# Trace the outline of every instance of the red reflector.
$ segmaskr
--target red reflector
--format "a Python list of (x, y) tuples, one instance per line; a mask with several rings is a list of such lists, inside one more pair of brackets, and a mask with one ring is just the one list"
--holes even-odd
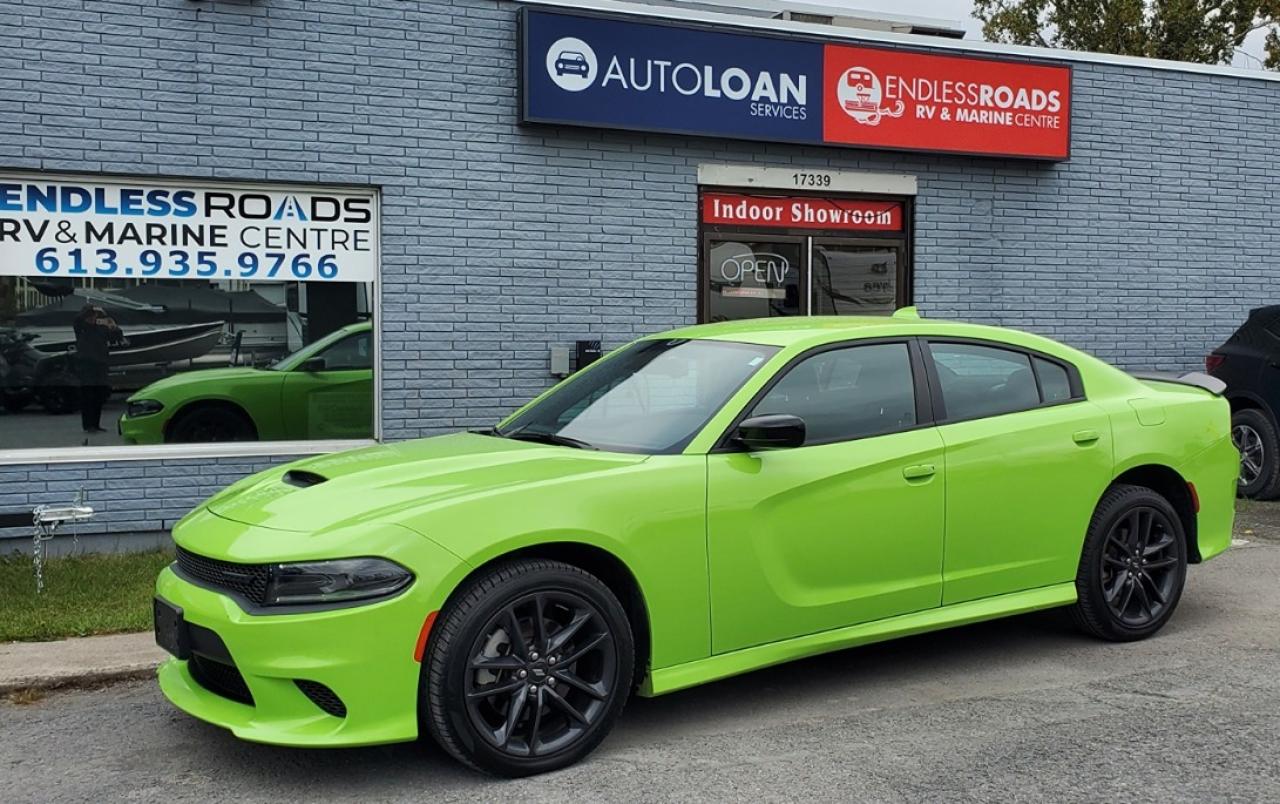
[(1193, 507), (1193, 512), (1198, 514), (1200, 510), (1200, 503), (1197, 491), (1193, 483), (1188, 482), (1187, 487), (1190, 494)]
[(1205, 357), (1205, 367), (1208, 372), (1212, 372), (1219, 368), (1225, 361), (1225, 356), (1220, 354), (1212, 353)]
[(426, 618), (419, 634), (414, 653), (414, 660), (420, 663), (422, 659), (431, 629), (439, 612), (434, 610)]

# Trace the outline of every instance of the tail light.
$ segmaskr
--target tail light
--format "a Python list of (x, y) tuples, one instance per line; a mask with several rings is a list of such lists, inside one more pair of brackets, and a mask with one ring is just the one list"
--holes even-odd
[(1220, 368), (1225, 361), (1225, 356), (1217, 353), (1211, 353), (1205, 357), (1205, 366), (1207, 371), (1211, 373)]

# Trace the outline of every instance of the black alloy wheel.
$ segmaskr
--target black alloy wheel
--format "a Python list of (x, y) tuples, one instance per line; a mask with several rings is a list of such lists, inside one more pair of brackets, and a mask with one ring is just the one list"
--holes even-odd
[(560, 591), (546, 591), (525, 596), (503, 607), (486, 625), (472, 645), (470, 667), (465, 684), (466, 705), (473, 727), (496, 748), (513, 756), (534, 757), (556, 753), (580, 739), (605, 712), (615, 684), (617, 659), (612, 633), (598, 610), (578, 595)]
[(1163, 512), (1151, 506), (1136, 506), (1112, 526), (1103, 549), (1101, 573), (1105, 600), (1116, 620), (1129, 627), (1142, 628), (1158, 619), (1173, 598), (1178, 576), (1181, 551), (1171, 523)]
[(1152, 489), (1130, 485), (1114, 485), (1106, 492), (1096, 508), (1087, 533), (1076, 579), (1077, 601), (1072, 610), (1077, 623), (1089, 634), (1113, 641), (1131, 641), (1152, 635), (1168, 621), (1180, 598), (1185, 581), (1187, 561), (1186, 535), (1180, 518), (1168, 500)]
[(590, 753), (607, 735), (631, 692), (634, 667), (634, 641), (626, 613), (608, 585), (576, 566), (550, 560), (522, 559), (500, 564), (467, 582), (448, 602), (431, 631), (423, 667), (420, 710), (426, 729), (447, 752), (472, 767), (501, 776), (527, 776), (568, 766)]
[(1231, 434), (1233, 443), (1240, 453), (1240, 469), (1237, 487), (1238, 493), (1243, 496), (1256, 499), (1272, 499), (1280, 494), (1280, 435), (1268, 414), (1261, 409), (1247, 408), (1233, 412), (1231, 422)]

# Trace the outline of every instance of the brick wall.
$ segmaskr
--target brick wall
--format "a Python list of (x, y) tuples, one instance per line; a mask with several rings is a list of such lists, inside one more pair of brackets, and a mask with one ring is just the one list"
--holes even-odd
[[(696, 175), (700, 161), (906, 172), (919, 177), (915, 262), (917, 301), (926, 314), (1023, 327), (1058, 338), (1127, 367), (1189, 369), (1229, 333), (1248, 308), (1270, 301), (1280, 245), (1280, 83), (1077, 63), (1072, 160), (1058, 165), (965, 157), (908, 155), (517, 125), (515, 5), (497, 0), (238, 0), (13, 0), (0, 6), (0, 168), (374, 184), (383, 190), (383, 383), (385, 433), (394, 440), (491, 422), (547, 385), (548, 346), (594, 335), (612, 347), (635, 335), (694, 320)], [(163, 528), (200, 498), (260, 464), (241, 460), (0, 467), (0, 511), (63, 498), (82, 483), (105, 512), (98, 526), (118, 531)]]

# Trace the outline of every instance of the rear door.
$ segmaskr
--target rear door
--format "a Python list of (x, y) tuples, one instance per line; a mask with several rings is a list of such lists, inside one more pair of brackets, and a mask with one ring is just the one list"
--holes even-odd
[(992, 342), (930, 339), (926, 350), (939, 433), (945, 446), (946, 526), (943, 579), (943, 605), (1070, 581), (1075, 577), (1085, 533), (1095, 505), (1110, 480), (1113, 461), (1110, 423), (1106, 414), (1086, 399), (1075, 367), (1054, 358)]

